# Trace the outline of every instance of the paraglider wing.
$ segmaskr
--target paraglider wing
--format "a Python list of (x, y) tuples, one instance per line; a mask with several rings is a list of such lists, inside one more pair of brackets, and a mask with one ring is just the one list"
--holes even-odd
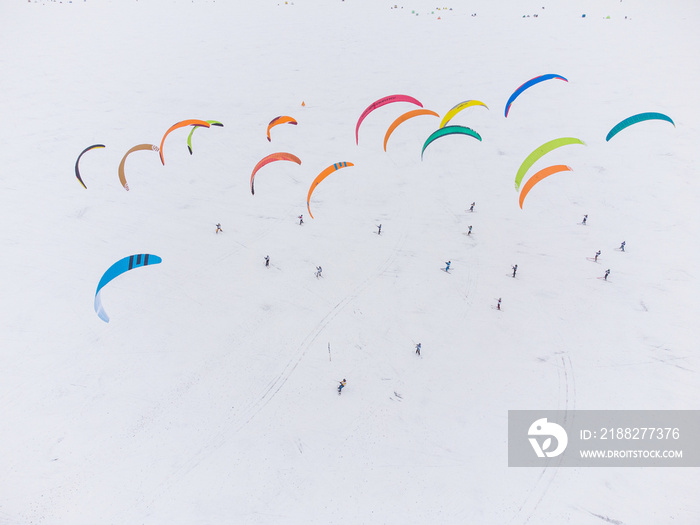
[(527, 89), (537, 84), (547, 80), (554, 79), (559, 79), (568, 82), (568, 80), (562, 76), (555, 74), (546, 74), (534, 78), (526, 82), (519, 87), (514, 92), (510, 97), (507, 102), (505, 108), (505, 117), (507, 117), (512, 103), (516, 100), (515, 99)]
[[(191, 141), (192, 136), (195, 130), (202, 126), (193, 126), (192, 130), (191, 130), (189, 136), (188, 134), (187, 144), (190, 155), (193, 153)], [(206, 122), (213, 126), (222, 127), (223, 127), (223, 123), (213, 120), (207, 120)]]
[(79, 155), (76, 161), (75, 166), (75, 173), (77, 178), (82, 186), (86, 189), (87, 188), (81, 177), (79, 170), (79, 162), (84, 153), (93, 149), (98, 148), (104, 148), (105, 146), (101, 144), (96, 144), (88, 147), (83, 150)]
[(475, 138), (480, 141), (482, 141), (481, 136), (475, 131), (467, 127), (454, 125), (444, 127), (437, 130), (430, 135), (424, 144), (421, 154), (421, 159), (423, 158), (423, 154), (428, 145), (437, 139), (446, 135), (459, 134), (467, 135)]
[(164, 166), (164, 159), (163, 152), (164, 142), (167, 136), (173, 131), (182, 127), (189, 126), (189, 125), (200, 126), (209, 128), (210, 124), (206, 121), (194, 119), (189, 119), (177, 123), (172, 126), (167, 130), (162, 139), (159, 150), (161, 161)]
[(285, 160), (295, 162), (301, 166), (301, 160), (293, 154), (282, 152), (277, 152), (269, 155), (265, 157), (257, 163), (252, 172), (250, 182), (251, 192), (254, 196), (254, 179), (257, 172), (259, 170), (264, 166), (272, 162), (276, 161)]
[(483, 102), (476, 100), (467, 100), (456, 105), (447, 112), (443, 118), (441, 122), (439, 127), (441, 128), (445, 127), (448, 122), (458, 113), (463, 110), (469, 107), (479, 105), (488, 108)]
[(368, 106), (363, 112), (359, 118), (356, 125), (356, 144), (359, 144), (359, 128), (362, 122), (371, 112), (380, 107), (390, 103), (399, 102), (410, 102), (420, 107), (424, 107), (419, 101), (412, 97), (405, 95), (398, 94), (396, 95), (388, 96), (378, 100)]
[(409, 119), (417, 116), (426, 115), (432, 115), (438, 117), (440, 116), (433, 111), (425, 109), (415, 109), (417, 110), (412, 110), (405, 113), (399, 117), (391, 124), (386, 133), (384, 140), (384, 151), (386, 151), (387, 142), (389, 138), (395, 129), (402, 123)]
[(340, 162), (332, 165), (325, 169), (315, 178), (310, 187), (307, 197), (307, 209), (311, 218), (314, 218), (310, 210), (310, 199), (313, 192), (319, 183), (324, 180), (327, 176), (336, 171), (340, 169), (345, 167), (354, 166), (354, 164), (349, 162)]
[(294, 118), (287, 116), (278, 116), (272, 120), (269, 124), (267, 128), (267, 138), (271, 143), (270, 131), (272, 127), (282, 124), (287, 123), (294, 125), (298, 124)]
[(572, 171), (571, 167), (564, 165), (553, 165), (539, 171), (530, 178), (523, 187), (519, 199), (519, 205), (522, 210), (524, 199), (532, 188), (543, 179), (555, 173), (558, 173), (564, 171)]
[(126, 257), (116, 262), (104, 273), (97, 286), (95, 294), (94, 305), (95, 311), (104, 322), (109, 322), (109, 318), (102, 305), (101, 298), (101, 291), (104, 286), (120, 275), (135, 268), (162, 263), (162, 259), (158, 256), (150, 254), (135, 254)]
[(130, 154), (136, 151), (147, 150), (151, 150), (155, 152), (159, 152), (159, 148), (155, 145), (149, 144), (141, 144), (132, 148), (126, 152), (120, 163), (118, 170), (119, 179), (123, 187), (129, 192), (129, 188), (126, 180), (124, 171), (126, 159)]
[(522, 180), (525, 174), (534, 163), (540, 158), (553, 150), (566, 145), (578, 144), (585, 145), (585, 143), (579, 139), (570, 137), (563, 137), (547, 142), (533, 151), (523, 162), (518, 170), (515, 179), (515, 186), (516, 192), (519, 188)]
[(675, 124), (671, 118), (664, 114), (656, 112), (646, 112), (628, 117), (613, 127), (605, 138), (608, 142), (611, 138), (624, 129), (634, 124), (648, 120), (663, 120), (669, 122), (675, 126)]

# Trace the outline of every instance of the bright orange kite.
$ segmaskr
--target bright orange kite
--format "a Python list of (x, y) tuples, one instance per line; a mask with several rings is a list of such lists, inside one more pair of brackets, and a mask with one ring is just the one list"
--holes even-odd
[(167, 130), (163, 137), (161, 142), (159, 151), (162, 164), (164, 165), (164, 161), (163, 150), (164, 142), (167, 136), (173, 131), (179, 128), (191, 125), (197, 126), (201, 126), (209, 128), (210, 124), (206, 121), (194, 119), (186, 120), (177, 123)]
[(322, 181), (329, 175), (334, 172), (340, 169), (345, 167), (354, 166), (354, 164), (347, 162), (340, 162), (332, 165), (325, 169), (315, 178), (310, 187), (307, 197), (307, 208), (311, 217), (314, 218), (310, 210), (310, 199), (313, 192), (318, 184)]
[(522, 188), (519, 199), (520, 208), (522, 209), (524, 200), (531, 189), (539, 182), (543, 179), (553, 174), (565, 171), (572, 171), (571, 167), (564, 165), (554, 165), (543, 169), (533, 175)]
[(425, 109), (415, 109), (417, 110), (412, 110), (405, 113), (399, 117), (391, 124), (386, 133), (384, 140), (384, 151), (386, 151), (387, 143), (389, 138), (398, 125), (413, 117), (424, 115), (431, 115), (435, 116), (439, 118), (439, 115), (433, 111)]
[(272, 120), (269, 124), (267, 128), (267, 140), (271, 142), (270, 130), (273, 127), (281, 124), (288, 123), (293, 125), (297, 125), (297, 121), (293, 118), (288, 116), (278, 116)]

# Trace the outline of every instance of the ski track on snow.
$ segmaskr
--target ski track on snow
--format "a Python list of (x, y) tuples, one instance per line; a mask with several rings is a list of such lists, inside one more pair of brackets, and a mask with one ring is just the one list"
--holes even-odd
[[(214, 437), (206, 446), (202, 447), (193, 455), (188, 458), (185, 462), (166, 477), (150, 495), (140, 498), (146, 509), (150, 508), (169, 487), (185, 476), (216, 451), (226, 444), (231, 437), (243, 429), (270, 403), (284, 386), (302, 360), (311, 345), (334, 318), (350, 304), (376, 279), (381, 276), (396, 258), (404, 243), (407, 234), (403, 231), (388, 257), (382, 262), (375, 272), (356, 287), (353, 292), (345, 297), (334, 306), (330, 310), (307, 335), (297, 348), (294, 355), (287, 363), (280, 373), (271, 380), (256, 400), (246, 408), (234, 416), (239, 422), (229, 426), (230, 430), (222, 430), (216, 433)], [(131, 522), (128, 518), (125, 522)]]

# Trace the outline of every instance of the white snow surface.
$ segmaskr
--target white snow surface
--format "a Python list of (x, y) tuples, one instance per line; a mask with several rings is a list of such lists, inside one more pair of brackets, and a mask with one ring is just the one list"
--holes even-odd
[[(95, 0), (64, 2), (2, 0), (0, 7), (0, 234), (2, 279), (0, 373), (0, 524), (601, 524), (700, 524), (698, 468), (508, 468), (507, 463), (508, 409), (699, 409), (698, 204), (700, 2), (692, 0), (476, 0), (437, 5), (425, 0), (316, 0), (274, 1)], [(483, 138), (444, 136), (419, 153), (440, 120), (419, 116), (397, 127), (383, 151), (384, 134), (395, 118), (416, 106), (403, 102), (382, 106), (365, 118), (355, 144), (355, 124), (366, 106), (393, 93), (410, 95), (441, 116), (459, 102), (475, 98), (489, 106), (464, 109), (450, 123), (475, 128)], [(541, 158), (526, 175), (552, 164), (568, 164), (574, 171), (553, 175), (535, 186), (520, 210), (513, 182), (520, 163), (540, 144), (565, 135), (582, 139), (587, 146), (565, 146)], [(184, 119), (220, 120), (225, 126), (196, 131), (191, 156), (185, 147), (189, 128), (176, 129), (165, 141), (163, 166), (154, 152), (135, 152), (126, 161), (127, 193), (118, 181), (117, 168), (125, 151), (140, 143), (159, 144), (167, 128)], [(128, 272), (108, 284), (100, 295), (111, 322), (100, 321), (93, 308), (96, 285), (107, 268), (122, 257), (141, 253), (158, 254), (164, 262)], [(606, 142), (606, 133), (624, 117), (647, 111), (666, 113), (676, 122), (641, 122)], [(252, 196), (249, 176), (258, 160), (279, 150), (297, 155), (303, 163), (277, 162), (260, 169)], [(548, 72), (566, 76), (531, 87), (503, 114), (508, 96), (526, 80)], [(323, 180), (306, 206), (308, 187), (321, 170), (341, 160), (354, 163)], [(267, 124), (278, 115), (294, 116), (299, 125), (278, 125), (266, 140)], [(83, 155), (79, 168), (87, 190), (74, 177), (77, 154), (91, 144), (106, 145)], [(348, 385), (338, 397), (335, 386), (344, 377)], [(601, 249), (599, 264), (586, 260)]]

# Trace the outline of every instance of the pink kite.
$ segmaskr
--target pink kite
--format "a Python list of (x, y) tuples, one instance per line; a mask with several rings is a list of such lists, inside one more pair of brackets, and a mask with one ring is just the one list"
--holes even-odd
[(421, 107), (423, 107), (422, 103), (410, 96), (398, 94), (399, 95), (394, 95), (385, 97), (376, 101), (366, 108), (359, 118), (356, 127), (356, 144), (359, 144), (359, 128), (362, 122), (371, 112), (380, 107), (390, 103), (399, 102), (409, 102)]

